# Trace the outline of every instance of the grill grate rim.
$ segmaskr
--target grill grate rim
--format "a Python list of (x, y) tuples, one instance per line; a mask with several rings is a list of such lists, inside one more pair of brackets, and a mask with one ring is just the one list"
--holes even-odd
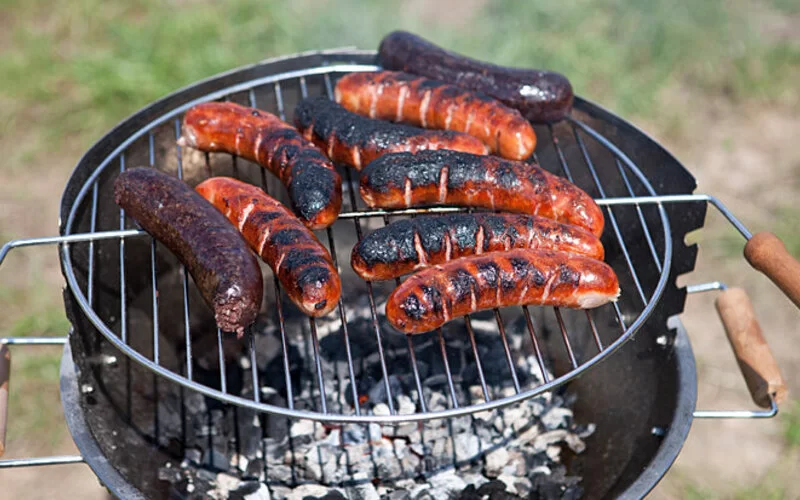
[[(134, 349), (128, 342), (126, 327), (125, 286), (126, 238), (132, 234), (119, 235), (119, 249), (122, 329), (119, 335), (112, 331), (93, 308), (95, 252), (94, 243), (101, 235), (87, 234), (89, 258), (89, 278), (86, 292), (79, 286), (72, 260), (73, 244), (62, 243), (62, 259), (68, 283), (79, 305), (90, 320), (109, 341), (132, 359), (167, 379), (222, 401), (269, 413), (330, 423), (357, 422), (394, 423), (460, 416), (510, 405), (551, 390), (582, 374), (607, 357), (632, 337), (653, 310), (666, 285), (672, 249), (667, 216), (662, 203), (656, 203), (664, 236), (661, 259), (638, 200), (628, 204), (634, 206), (652, 256), (661, 275), (648, 299), (629, 255), (623, 231), (619, 229), (612, 206), (624, 203), (604, 203), (606, 193), (586, 145), (586, 140), (593, 140), (610, 152), (629, 195), (635, 200), (636, 194), (628, 176), (629, 171), (652, 197), (656, 194), (640, 170), (612, 143), (582, 122), (572, 118), (566, 121), (600, 196), (598, 202), (605, 210), (643, 306), (640, 312), (627, 323), (617, 302), (612, 306), (619, 328), (615, 340), (604, 345), (597, 326), (590, 311), (585, 312), (597, 354), (580, 362), (573, 350), (568, 332), (559, 309), (553, 308), (571, 366), (570, 370), (552, 379), (548, 377), (544, 358), (528, 307), (518, 308), (524, 317), (537, 362), (546, 382), (542, 385), (523, 389), (518, 382), (501, 312), (494, 309), (494, 316), (501, 339), (515, 395), (492, 399), (469, 317), (463, 319), (478, 372), (485, 403), (461, 405), (456, 396), (455, 383), (449, 364), (445, 339), (440, 328), (436, 333), (441, 350), (451, 399), (449, 409), (438, 411), (427, 411), (413, 338), (407, 336), (407, 353), (419, 398), (420, 410), (413, 414), (398, 415), (395, 409), (373, 287), (367, 282), (370, 310), (390, 415), (365, 415), (358, 398), (354, 361), (345, 306), (341, 298), (338, 305), (353, 400), (352, 412), (330, 412), (328, 406), (315, 319), (308, 318), (313, 343), (317, 396), (313, 411), (297, 409), (288, 354), (289, 350), (280, 286), (273, 275), (287, 396), (286, 407), (261, 402), (258, 380), (254, 335), (249, 331), (245, 340), (250, 358), (254, 384), (252, 399), (228, 392), (223, 351), (223, 333), (217, 329), (217, 348), (219, 355), (219, 389), (193, 380), (193, 358), (189, 316), (189, 281), (184, 267), (181, 271), (182, 280), (185, 356), (185, 371), (177, 373), (160, 364), (158, 354), (158, 295), (155, 252), (157, 243), (151, 238), (152, 308), (155, 319), (153, 331), (153, 360)], [(277, 74), (237, 84), (201, 97), (168, 112), (133, 134), (101, 162), (83, 186), (72, 207), (64, 234), (72, 234), (78, 208), (92, 190), (92, 222), (97, 218), (97, 193), (101, 173), (118, 158), (120, 171), (125, 169), (126, 150), (138, 139), (147, 133), (150, 165), (157, 167), (153, 136), (157, 127), (173, 122), (176, 140), (180, 134), (181, 114), (198, 102), (216, 99), (229, 99), (232, 94), (245, 92), (251, 106), (258, 107), (256, 89), (270, 86), (275, 96), (275, 109), (282, 119), (286, 119), (284, 97), (287, 88), (296, 85), (304, 98), (308, 95), (307, 77), (323, 77), (325, 92), (332, 98), (332, 74), (374, 70), (377, 66), (345, 64), (313, 67), (303, 70)], [(359, 240), (363, 234), (362, 219), (376, 219), (388, 223), (391, 216), (465, 211), (458, 208), (444, 207), (398, 210), (366, 210), (358, 207), (354, 177), (348, 168), (345, 175), (349, 190), (350, 211), (341, 213), (340, 219), (352, 219)], [(552, 145), (564, 176), (573, 181), (574, 165), (570, 165), (553, 128), (548, 126)], [(337, 268), (336, 235), (332, 227), (326, 230), (329, 249)], [(183, 150), (176, 146), (178, 177), (183, 178)], [(268, 192), (268, 173), (261, 169), (262, 187)], [(124, 212), (120, 210), (120, 231), (125, 231), (126, 223)], [(234, 175), (238, 175), (239, 169), (236, 158), (232, 157)], [(206, 153), (206, 164), (210, 170), (209, 157)]]

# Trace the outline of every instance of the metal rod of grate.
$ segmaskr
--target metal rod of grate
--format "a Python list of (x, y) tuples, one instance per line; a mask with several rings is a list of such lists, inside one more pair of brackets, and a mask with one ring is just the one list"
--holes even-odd
[[(457, 416), (493, 409), (512, 404), (553, 389), (588, 370), (628, 341), (651, 313), (666, 284), (672, 250), (667, 215), (661, 202), (655, 202), (664, 234), (663, 248), (659, 251), (640, 206), (656, 195), (640, 170), (614, 145), (580, 121), (570, 120), (570, 125), (587, 168), (601, 197), (597, 202), (607, 210), (616, 242), (627, 264), (616, 272), (628, 274), (643, 305), (626, 323), (618, 305), (613, 305), (618, 329), (604, 336), (615, 338), (606, 345), (601, 341), (600, 331), (591, 313), (585, 312), (589, 327), (587, 332), (568, 332), (561, 310), (553, 309), (571, 368), (565, 373), (548, 376), (542, 342), (527, 307), (518, 308), (531, 341), (535, 358), (545, 382), (535, 387), (520, 386), (503, 319), (499, 310), (493, 312), (514, 391), (512, 396), (494, 398), (487, 381), (470, 317), (462, 320), (477, 371), (484, 403), (459, 402), (445, 338), (439, 329), (433, 342), (439, 342), (451, 404), (447, 410), (428, 411), (413, 338), (407, 337), (407, 356), (419, 399), (418, 412), (399, 416), (395, 410), (393, 389), (390, 383), (387, 357), (375, 292), (371, 283), (367, 282), (370, 317), (390, 415), (368, 415), (359, 401), (354, 358), (343, 299), (339, 301), (338, 310), (353, 404), (351, 412), (331, 411), (325, 387), (317, 327), (314, 319), (309, 319), (316, 391), (313, 411), (297, 409), (289, 358), (289, 338), (286, 329), (282, 292), (277, 279), (273, 279), (276, 301), (276, 320), (279, 328), (287, 399), (285, 407), (261, 402), (256, 360), (258, 356), (252, 331), (246, 340), (253, 373), (253, 396), (247, 398), (227, 391), (223, 333), (217, 330), (217, 346), (219, 357), (219, 384), (215, 387), (198, 383), (192, 376), (193, 361), (189, 314), (191, 308), (201, 306), (189, 302), (189, 281), (184, 267), (181, 272), (182, 280), (185, 362), (179, 374), (159, 364), (158, 347), (159, 329), (157, 320), (159, 290), (156, 278), (155, 241), (151, 246), (153, 337), (153, 357), (146, 356), (129, 346), (126, 331), (125, 295), (120, 296), (122, 325), (119, 336), (106, 325), (93, 308), (94, 286), (92, 265), (86, 291), (80, 286), (72, 265), (73, 242), (96, 240), (91, 235), (62, 240), (62, 258), (68, 283), (85, 314), (108, 340), (132, 359), (171, 381), (226, 402), (289, 417), (314, 419), (325, 422), (405, 422)], [(227, 98), (234, 93), (245, 92), (251, 105), (258, 108), (257, 91), (268, 89), (276, 98), (261, 108), (274, 110), (282, 119), (286, 119), (285, 97), (287, 89), (298, 90), (303, 98), (310, 92), (307, 77), (323, 77), (323, 91), (332, 97), (333, 75), (354, 71), (373, 70), (373, 66), (334, 65), (261, 78), (220, 90), (174, 109), (135, 133), (100, 163), (78, 194), (66, 224), (66, 232), (69, 236), (76, 224), (78, 208), (90, 194), (92, 201), (92, 221), (96, 220), (99, 173), (117, 159), (120, 171), (124, 170), (126, 149), (138, 138), (147, 133), (150, 165), (158, 168), (153, 137), (155, 127), (165, 123), (173, 125), (176, 139), (180, 134), (181, 114), (192, 105), (207, 100)], [(661, 276), (648, 296), (640, 280), (612, 206), (633, 205)], [(342, 213), (340, 219), (352, 219), (359, 240), (363, 235), (362, 220), (381, 217), (386, 224), (391, 216), (454, 212), (464, 209), (445, 207), (399, 210), (366, 210), (359, 208), (356, 197), (357, 181), (349, 170), (345, 170), (350, 210)], [(629, 202), (608, 199), (586, 145), (586, 139), (614, 154), (617, 168), (631, 197)], [(125, 290), (126, 237), (141, 236), (142, 231), (126, 230), (125, 214), (120, 212), (119, 231), (101, 232), (95, 235), (99, 239), (119, 238), (120, 283)], [(570, 339), (589, 332), (598, 352), (588, 359), (579, 359)], [(551, 127), (552, 144), (564, 175), (571, 180), (578, 165), (569, 165)], [(328, 228), (327, 243), (334, 261), (338, 265), (335, 230)], [(176, 150), (179, 179), (183, 177), (183, 152), (179, 146)], [(636, 197), (630, 175), (634, 178), (637, 186), (650, 196)], [(96, 260), (94, 245), (88, 245), (89, 263)], [(234, 175), (240, 174), (237, 158), (231, 157)], [(262, 169), (262, 186), (268, 191), (267, 174)], [(207, 172), (212, 175), (211, 165), (206, 154)]]

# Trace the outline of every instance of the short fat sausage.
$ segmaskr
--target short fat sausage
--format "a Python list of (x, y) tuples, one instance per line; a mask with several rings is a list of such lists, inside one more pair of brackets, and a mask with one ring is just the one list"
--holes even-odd
[(602, 234), (604, 223), (602, 211), (589, 195), (567, 180), (549, 173), (536, 165), (508, 160), (492, 156), (481, 156), (452, 151), (424, 151), (416, 154), (400, 153), (386, 155), (370, 163), (361, 174), (360, 193), (367, 205), (374, 208), (403, 208), (434, 205), (452, 205), (483, 208), (540, 216), (585, 228), (598, 237)]
[(182, 181), (151, 168), (134, 168), (121, 173), (115, 181), (114, 194), (116, 203), (146, 231), (172, 251), (186, 267), (204, 299), (213, 310), (218, 327), (222, 330), (243, 335), (245, 328), (255, 320), (261, 306), (263, 295), (263, 280), (261, 271), (255, 256), (241, 235), (225, 216)]
[(212, 102), (200, 104), (191, 108), (186, 112), (183, 123), (183, 133), (180, 144), (208, 152), (223, 152), (236, 155), (259, 164), (277, 176), (286, 187), (294, 210), (305, 225), (313, 229), (329, 227), (337, 218), (341, 208), (342, 198), (341, 178), (331, 161), (313, 144), (302, 137), (298, 131), (268, 112), (228, 102)]
[(304, 314), (316, 317), (327, 314), (335, 308), (341, 295), (341, 280), (328, 252), (309, 229), (304, 226), (284, 205), (269, 196), (257, 187), (228, 177), (214, 177), (204, 181), (195, 188), (199, 194), (220, 210), (239, 230), (250, 245), (272, 269), (290, 298)]
[(511, 107), (517, 109), (529, 120), (540, 123), (554, 122), (563, 119), (571, 109), (574, 97), (571, 85), (567, 78), (558, 73), (547, 71), (506, 67), (496, 65), (469, 58), (444, 49), (416, 35), (403, 31), (395, 31), (384, 37), (379, 48), (378, 61), (384, 69), (407, 72), (454, 84), (467, 89), (483, 92), (496, 98)]
[(294, 123), (307, 139), (311, 140), (321, 148), (332, 160), (346, 164), (359, 170), (368, 163), (384, 154), (401, 151), (412, 152), (424, 150), (449, 149), (482, 155), (488, 153), (488, 147), (475, 137), (455, 131), (432, 131), (411, 126), (370, 119), (351, 112), (325, 97), (303, 99), (295, 109)]
[(594, 308), (617, 299), (619, 292), (618, 279), (611, 267), (601, 261), (584, 256), (547, 250), (515, 249), (507, 252), (498, 252), (458, 259), (445, 264), (425, 269), (409, 277), (394, 290), (387, 300), (386, 316), (391, 325), (402, 332), (410, 334), (427, 332), (436, 329), (454, 318), (491, 308), (521, 305), (541, 305), (585, 309)]
[(564, 251), (583, 255), (602, 260), (604, 256), (604, 249), (600, 240), (588, 231), (577, 226), (565, 224), (541, 217), (516, 214), (477, 213), (429, 215), (394, 222), (367, 235), (354, 247), (351, 257), (351, 265), (355, 272), (365, 280), (383, 280), (392, 279), (426, 267), (445, 263), (461, 257), (519, 248), (534, 248)]
[(508, 107), (486, 94), (461, 88), (457, 86), (402, 72), (383, 71), (379, 72), (359, 72), (346, 75), (337, 82), (335, 89), (335, 101), (350, 111), (371, 118), (404, 123), (425, 128), (451, 130), (467, 133), (480, 139), (490, 148), (491, 152), (512, 160), (524, 160), (531, 156), (536, 146), (536, 135), (530, 123), (516, 110)]

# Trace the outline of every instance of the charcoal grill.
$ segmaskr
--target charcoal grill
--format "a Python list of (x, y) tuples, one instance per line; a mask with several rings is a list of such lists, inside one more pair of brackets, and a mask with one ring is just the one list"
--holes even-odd
[[(66, 417), (82, 456), (0, 461), (0, 468), (86, 461), (112, 493), (122, 496), (153, 495), (159, 490), (155, 472), (142, 472), (142, 456), (155, 468), (186, 444), (159, 445), (159, 394), (170, 391), (199, 393), (227, 408), (231, 405), (271, 418), (307, 419), (331, 426), (353, 423), (405, 424), (499, 410), (554, 390), (577, 393), (576, 413), (597, 422), (597, 432), (586, 454), (575, 457), (569, 467), (583, 472), (588, 497), (643, 495), (657, 483), (677, 456), (694, 418), (771, 417), (777, 413), (779, 374), (769, 378), (770, 389), (761, 386), (759, 403), (769, 409), (722, 412), (695, 411), (696, 377), (690, 343), (677, 318), (688, 294), (726, 289), (718, 282), (678, 288), (674, 280), (694, 268), (697, 247), (684, 245), (684, 235), (702, 226), (708, 204), (720, 210), (747, 240), (752, 234), (713, 196), (693, 194), (694, 178), (666, 151), (627, 122), (579, 97), (570, 118), (558, 124), (535, 127), (540, 142), (533, 160), (587, 190), (604, 210), (608, 225), (602, 238), (609, 262), (621, 278), (621, 300), (586, 313), (547, 308), (510, 308), (473, 315), (425, 335), (404, 337), (386, 325), (381, 304), (396, 283), (368, 283), (355, 278), (347, 263), (351, 247), (364, 233), (397, 218), (460, 210), (448, 207), (389, 211), (367, 209), (357, 195), (357, 173), (342, 168), (345, 203), (338, 222), (317, 236), (328, 247), (343, 276), (343, 294), (336, 313), (321, 319), (300, 318), (275, 281), (267, 275), (264, 320), (275, 328), (280, 342), (280, 369), (265, 375), (255, 326), (241, 342), (214, 328), (212, 319), (183, 268), (170, 253), (141, 230), (114, 205), (110, 187), (117, 174), (129, 167), (148, 165), (171, 173), (194, 185), (211, 175), (232, 175), (264, 187), (271, 194), (286, 201), (283, 187), (260, 167), (230, 155), (198, 153), (176, 146), (182, 114), (191, 106), (208, 100), (229, 100), (271, 111), (289, 120), (296, 101), (310, 95), (331, 95), (337, 78), (349, 72), (375, 70), (375, 52), (346, 49), (301, 54), (244, 67), (187, 87), (149, 106), (118, 125), (87, 152), (71, 175), (62, 200), (58, 236), (8, 242), (0, 251), (0, 262), (15, 247), (57, 244), (66, 283), (63, 297), (72, 328), (67, 338), (6, 338), (3, 344), (65, 344), (61, 388)], [(427, 408), (424, 363), (417, 357), (422, 344), (437, 346), (449, 401), (446, 409)], [(455, 336), (464, 339), (461, 355), (471, 356), (473, 385), (480, 388), (479, 402), (465, 397), (452, 370), (449, 343)], [(383, 383), (382, 398), (389, 412), (377, 414), (359, 387), (366, 357), (377, 358), (373, 375)], [(396, 408), (392, 375), (403, 372), (415, 393), (415, 412), (401, 412)], [(544, 380), (532, 381), (520, 376), (515, 360), (525, 353), (534, 357)], [(502, 351), (491, 359), (482, 359), (485, 335), (475, 331), (488, 329), (501, 340)], [(356, 322), (367, 325), (374, 351), (363, 351), (351, 341)], [(301, 336), (313, 362), (298, 369), (290, 353)], [(265, 398), (264, 386), (280, 387), (283, 398)], [(335, 351), (336, 381), (325, 369)], [(498, 378), (511, 390), (496, 391)]]

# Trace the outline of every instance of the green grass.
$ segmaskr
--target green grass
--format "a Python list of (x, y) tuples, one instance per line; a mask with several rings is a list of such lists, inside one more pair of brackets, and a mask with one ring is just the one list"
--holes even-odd
[(780, 417), (784, 425), (784, 437), (788, 446), (793, 448), (800, 447), (800, 401), (796, 400), (791, 402), (786, 409), (782, 410)]
[(692, 483), (688, 483), (685, 485), (684, 496), (684, 500), (709, 500), (715, 498), (714, 494), (708, 490), (697, 485)]
[(781, 238), (790, 254), (800, 259), (800, 209), (793, 207), (783, 207), (777, 211), (776, 217), (775, 234)]
[[(0, 0), (0, 147), (4, 147), (0, 173), (70, 167), (82, 152), (109, 128), (148, 103), (194, 81), (261, 59), (304, 50), (352, 45), (375, 49), (381, 37), (392, 29), (409, 29), (461, 53), (510, 65), (549, 68), (567, 74), (578, 93), (635, 120), (637, 116), (657, 117), (664, 129), (679, 128), (691, 113), (690, 103), (674, 98), (683, 94), (795, 107), (800, 101), (800, 45), (795, 41), (761, 36), (759, 18), (745, 0), (664, 1), (624, 0), (557, 2), (490, 1), (468, 26), (449, 25), (446, 8), (437, 19), (425, 12), (399, 7), (394, 0), (321, 2), (307, 1), (243, 0), (232, 3), (190, 0), (168, 2), (77, 0), (66, 2)], [(53, 441), (65, 435), (59, 412), (43, 410), (58, 408), (58, 350), (33, 351), (16, 348), (14, 352), (9, 442)], [(43, 278), (32, 276), (27, 287), (0, 287), (2, 331), (17, 335), (61, 335), (68, 327), (59, 299), (42, 292)], [(800, 255), (800, 229), (796, 225), (777, 228), (795, 255)], [(788, 442), (797, 444), (799, 408), (786, 411)], [(774, 13), (798, 14), (800, 3), (794, 0), (771, 0)], [(686, 498), (709, 498), (709, 492), (688, 485)], [(743, 241), (733, 232), (728, 245), (739, 258)], [(460, 8), (460, 2), (449, 0), (449, 8)], [(1, 271), (12, 272), (8, 261)]]
[(771, 470), (756, 484), (740, 490), (733, 495), (733, 500), (749, 500), (753, 499), (766, 500), (783, 500), (787, 498), (786, 493), (786, 488), (782, 486), (779, 475), (776, 470)]
[(68, 333), (70, 325), (64, 313), (63, 307), (57, 306), (25, 314), (14, 322), (11, 327), (9, 333), (12, 337), (35, 336), (63, 336)]
[(800, 47), (785, 41), (765, 41), (759, 35), (746, 7), (721, 0), (659, 2), (632, 0), (557, 2), (491, 2), (468, 29), (430, 20), (386, 0), (371, 2), (285, 2), (245, 0), (230, 4), (196, 1), (164, 3), (147, 0), (133, 2), (82, 0), (64, 3), (7, 1), (2, 8), (9, 20), (0, 39), (5, 46), (0, 65), (0, 138), (19, 133), (33, 135), (5, 161), (19, 169), (45, 151), (58, 150), (65, 140), (80, 151), (110, 126), (152, 100), (199, 79), (268, 57), (300, 50), (347, 45), (375, 48), (382, 35), (396, 27), (416, 30), (435, 41), (469, 55), (508, 64), (550, 68), (568, 74), (578, 92), (628, 116), (658, 111), (663, 90), (676, 85), (732, 98), (797, 102), (798, 87), (792, 84), (800, 66)]
[(796, 0), (771, 0), (772, 6), (778, 10), (786, 14), (800, 14), (800, 3)]
[[(714, 256), (727, 259), (742, 259), (744, 247), (746, 242), (739, 232), (730, 224), (715, 213), (713, 223), (708, 223), (707, 227), (712, 229), (701, 230), (695, 234), (687, 235), (687, 243), (701, 243), (703, 248), (709, 250)], [(800, 258), (800, 208), (784, 205), (772, 210), (772, 228), (759, 228), (773, 231), (784, 243), (788, 252), (796, 258)], [(755, 232), (758, 228), (750, 227), (751, 231)], [(709, 231), (710, 235), (703, 232)]]
[[(3, 336), (19, 337), (32, 336), (63, 336), (67, 334), (70, 326), (66, 317), (60, 294), (54, 292), (53, 287), (44, 280), (38, 263), (39, 259), (33, 259), (32, 263), (21, 268), (34, 270), (28, 274), (26, 282), (20, 285), (0, 285), (0, 303), (6, 311), (0, 319), (0, 330)], [(11, 261), (0, 269), (0, 278), (7, 275), (2, 272), (11, 272), (13, 264), (17, 261)]]
[(61, 349), (53, 347), (12, 347), (11, 375), (9, 385), (9, 425), (7, 431), (8, 449), (12, 451), (21, 448), (47, 451), (63, 439), (67, 432), (63, 419), (59, 395), (59, 376)]

